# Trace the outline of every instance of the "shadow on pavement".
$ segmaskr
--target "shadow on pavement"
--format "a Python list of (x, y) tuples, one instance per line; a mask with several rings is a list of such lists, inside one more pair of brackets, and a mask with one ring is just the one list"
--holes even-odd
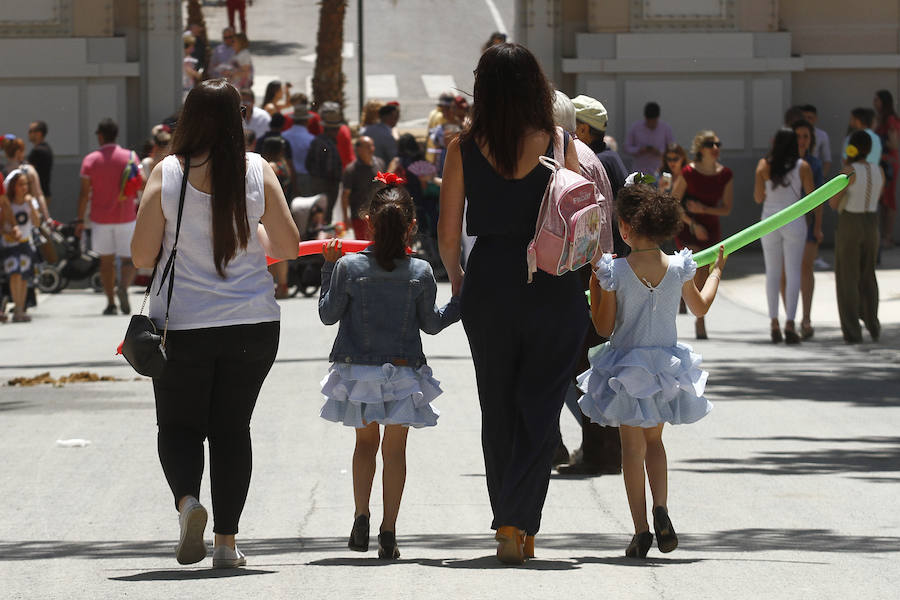
[[(822, 449), (794, 449), (787, 451), (768, 450), (740, 458), (703, 458), (680, 461), (694, 466), (670, 468), (677, 471), (778, 475), (811, 475), (853, 473), (866, 474), (900, 472), (900, 437), (821, 438), (782, 436), (777, 437), (743, 438), (721, 438), (728, 440), (759, 441), (761, 446), (772, 447), (771, 441), (804, 442), (827, 445)], [(874, 482), (889, 483), (900, 483), (900, 478), (878, 477), (869, 479)], [(840, 447), (840, 444), (863, 444), (871, 447), (865, 448), (855, 448)]]
[(292, 54), (295, 51), (304, 49), (306, 45), (295, 42), (288, 42), (273, 40), (252, 40), (249, 47), (252, 54), (262, 56), (279, 56)]
[[(882, 536), (845, 535), (828, 529), (779, 529), (751, 528), (691, 534), (679, 533), (681, 549), (696, 552), (764, 552), (778, 550), (810, 552), (900, 552), (900, 536)], [(0, 545), (0, 562), (7, 561), (81, 558), (94, 559), (168, 558), (174, 561), (171, 540), (136, 541), (113, 540), (109, 541), (17, 541), (1, 540)], [(242, 539), (239, 543), (249, 558), (296, 553), (346, 553), (346, 537)], [(547, 549), (621, 554), (630, 539), (630, 534), (624, 531), (620, 533), (571, 533), (539, 534), (537, 538), (537, 553)], [(483, 534), (433, 535), (435, 534), (399, 536), (398, 542), (405, 551), (407, 563), (413, 561), (425, 564), (426, 560), (409, 558), (416, 548), (462, 551), (493, 552), (495, 543), (490, 535)], [(492, 565), (495, 558), (491, 556), (467, 559), (435, 559), (436, 565), (454, 568), (480, 568), (481, 563)], [(343, 561), (347, 564), (389, 564), (363, 558), (343, 556), (328, 561)], [(536, 560), (533, 564), (535, 568), (566, 569), (568, 564), (561, 566), (555, 561)]]
[[(413, 564), (430, 567), (458, 569), (475, 569), (479, 570), (496, 569), (505, 569), (511, 567), (498, 562), (495, 556), (490, 555), (471, 559), (456, 559), (452, 558), (440, 559), (405, 559), (401, 557), (399, 560), (391, 561), (374, 558), (332, 558), (313, 561), (306, 563), (313, 566), (350, 566), (373, 567), (386, 567), (394, 565)], [(524, 569), (541, 571), (570, 570), (579, 567), (570, 560), (549, 560), (537, 558), (528, 561), (523, 565), (514, 567)]]
[(215, 579), (258, 575), (273, 574), (278, 572), (276, 571), (243, 568), (223, 569), (208, 569), (168, 570), (146, 571), (127, 576), (112, 577), (108, 579), (119, 581), (132, 582), (155, 581), (174, 581)]

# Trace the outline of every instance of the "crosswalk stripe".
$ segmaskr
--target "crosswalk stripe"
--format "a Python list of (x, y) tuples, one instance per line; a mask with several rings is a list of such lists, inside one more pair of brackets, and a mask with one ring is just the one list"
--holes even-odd
[(380, 75), (365, 75), (365, 92), (366, 98), (387, 99), (395, 99), (399, 97), (396, 75), (391, 74), (384, 74)]
[(437, 99), (443, 91), (454, 91), (456, 87), (455, 78), (451, 75), (438, 75), (429, 74), (420, 76), (426, 90), (426, 93), (430, 98)]

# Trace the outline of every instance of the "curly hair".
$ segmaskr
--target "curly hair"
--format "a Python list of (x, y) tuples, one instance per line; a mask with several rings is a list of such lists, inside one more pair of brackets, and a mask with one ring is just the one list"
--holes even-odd
[(683, 212), (680, 202), (670, 195), (662, 192), (652, 185), (642, 184), (636, 184), (620, 188), (616, 198), (616, 211), (619, 218), (630, 226), (636, 234), (650, 239), (656, 243), (661, 243), (671, 238), (681, 229)]

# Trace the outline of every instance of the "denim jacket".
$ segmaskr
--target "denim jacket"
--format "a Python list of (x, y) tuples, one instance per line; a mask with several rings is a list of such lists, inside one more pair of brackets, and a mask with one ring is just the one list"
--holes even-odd
[(335, 263), (326, 262), (322, 271), (322, 281), (318, 308), (321, 321), (328, 326), (340, 321), (339, 329), (329, 358), (331, 362), (377, 365), (391, 363), (418, 368), (426, 363), (419, 330), (434, 335), (461, 318), (459, 297), (454, 297), (442, 309), (435, 306), (437, 287), (431, 267), (426, 261), (416, 258), (396, 259), (394, 271), (386, 271), (378, 265), (372, 252), (368, 249), (358, 253), (346, 255)]

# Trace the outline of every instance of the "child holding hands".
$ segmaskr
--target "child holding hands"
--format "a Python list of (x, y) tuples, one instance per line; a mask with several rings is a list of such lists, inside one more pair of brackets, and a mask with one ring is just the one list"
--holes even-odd
[(356, 428), (356, 445), (352, 462), (355, 517), (348, 545), (351, 550), (365, 552), (369, 544), (369, 504), (379, 443), (382, 449), (384, 510), (379, 536), (379, 558), (396, 559), (400, 554), (396, 541), (396, 521), (406, 477), (406, 440), (409, 427), (434, 427), (440, 413), (430, 404), (442, 391), (425, 361), (419, 330), (434, 335), (461, 318), (458, 296), (440, 310), (435, 303), (437, 288), (432, 269), (426, 261), (408, 256), (405, 251), (416, 225), (414, 204), (400, 176), (379, 173), (376, 179), (386, 184), (374, 194), (366, 218), (375, 242), (364, 251), (342, 257), (341, 240), (333, 239), (323, 246), (324, 261), (318, 314), (325, 325), (341, 322), (330, 357), (332, 365), (321, 386), (326, 399), (320, 413), (323, 418)]
[(674, 235), (681, 227), (682, 208), (677, 200), (649, 185), (639, 183), (621, 188), (615, 205), (622, 237), (632, 250), (628, 258), (616, 258), (604, 253), (591, 280), (591, 318), (599, 334), (610, 340), (592, 351), (591, 368), (577, 378), (584, 396), (578, 401), (585, 415), (603, 426), (619, 426), (622, 447), (624, 480), (635, 533), (626, 550), (626, 557), (645, 558), (653, 540), (647, 518), (645, 491), (645, 467), (652, 493), (654, 526), (660, 552), (671, 552), (679, 543), (667, 511), (667, 460), (661, 437), (664, 423), (692, 423), (704, 417), (713, 407), (703, 395), (708, 374), (699, 368), (701, 357), (688, 346), (677, 342), (676, 315), (681, 297), (694, 315), (703, 317), (715, 297), (725, 261), (722, 247), (703, 289), (699, 291), (693, 281), (697, 266), (689, 249), (669, 257), (659, 249), (660, 244)]

